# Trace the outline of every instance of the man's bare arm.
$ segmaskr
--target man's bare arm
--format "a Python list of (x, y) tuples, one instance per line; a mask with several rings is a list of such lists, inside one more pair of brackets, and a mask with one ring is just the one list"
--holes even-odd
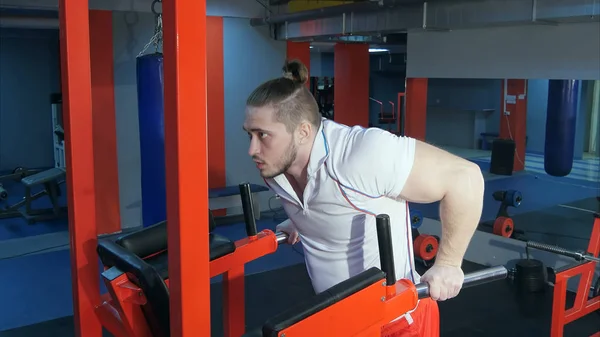
[(440, 201), (440, 217), (442, 225), (442, 235), (435, 263), (454, 266), (461, 266), (463, 257), (480, 220), (483, 205), (484, 181), (480, 168), (475, 164), (426, 143), (418, 141), (416, 143), (414, 165), (401, 193), (402, 198), (411, 202), (420, 203), (428, 203)]

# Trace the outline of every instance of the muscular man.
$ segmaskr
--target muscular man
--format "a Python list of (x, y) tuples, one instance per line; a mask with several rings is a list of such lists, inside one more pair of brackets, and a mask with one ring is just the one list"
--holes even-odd
[[(431, 299), (421, 300), (414, 310), (392, 322), (382, 330), (382, 336), (439, 336), (439, 314), (436, 302), (455, 297), (461, 289), (464, 277), (461, 267), (462, 259), (481, 216), (483, 200), (484, 182), (480, 169), (477, 165), (420, 141), (407, 137), (400, 137), (378, 128), (349, 127), (321, 117), (315, 100), (304, 84), (308, 79), (308, 70), (299, 60), (284, 64), (284, 76), (261, 84), (248, 97), (244, 127), (250, 138), (249, 153), (267, 184), (280, 198), (289, 218), (276, 229), (288, 233), (290, 244), (302, 240), (306, 264), (314, 289), (318, 293), (367, 269), (380, 264), (375, 219), (375, 215), (383, 213), (390, 215), (397, 278), (407, 278), (415, 282), (429, 282)], [(442, 235), (435, 264), (421, 277), (415, 270), (408, 202), (428, 203), (440, 201)]]

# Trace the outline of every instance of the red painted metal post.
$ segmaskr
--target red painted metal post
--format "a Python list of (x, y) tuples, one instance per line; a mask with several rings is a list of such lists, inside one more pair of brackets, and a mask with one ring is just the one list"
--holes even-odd
[(163, 2), (165, 105), (165, 138), (167, 190), (167, 206), (171, 316), (171, 335), (181, 337), (210, 336), (210, 286), (208, 232), (208, 176), (207, 153), (206, 40), (206, 0), (172, 0)]
[(65, 151), (67, 175), (67, 188), (72, 282), (75, 335), (79, 337), (100, 337), (102, 332), (100, 323), (94, 312), (94, 305), (99, 303), (99, 271), (96, 250), (97, 243), (96, 226), (96, 217), (92, 125), (91, 81), (89, 31), (89, 10), (87, 1), (71, 0), (59, 0), (61, 67), (64, 127), (65, 131)]

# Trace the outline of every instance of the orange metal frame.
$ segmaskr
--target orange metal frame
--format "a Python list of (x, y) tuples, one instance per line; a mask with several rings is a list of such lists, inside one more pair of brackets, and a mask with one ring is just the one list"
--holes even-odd
[[(557, 273), (554, 287), (552, 316), (551, 337), (562, 337), (564, 332), (565, 325), (599, 309), (600, 311), (600, 296), (589, 299), (590, 287), (592, 283), (597, 262), (589, 261)], [(599, 258), (600, 248), (600, 220), (599, 215), (595, 215), (595, 219), (588, 247), (588, 252), (594, 256)], [(567, 283), (570, 278), (581, 275), (574, 304), (571, 308), (566, 309), (566, 303)], [(600, 332), (591, 335), (591, 337), (600, 337)]]
[[(263, 230), (255, 236), (243, 238), (235, 242), (237, 248), (234, 252), (214, 260), (210, 262), (210, 278), (223, 274), (223, 291), (224, 337), (237, 337), (245, 334), (245, 308), (244, 267), (246, 263), (275, 252), (278, 247), (277, 239), (275, 233), (270, 230)], [(142, 312), (141, 306), (147, 304), (146, 297), (142, 289), (130, 281), (125, 273), (115, 278), (103, 278), (109, 293), (104, 294), (102, 298), (102, 304), (95, 309), (103, 326), (116, 337), (152, 337), (153, 335), (146, 319)], [(166, 285), (170, 286), (170, 280), (165, 280)]]
[(401, 279), (394, 284), (387, 285), (381, 280), (376, 282), (356, 293), (326, 308), (279, 332), (279, 336), (294, 337), (312, 336), (317, 330), (321, 336), (341, 336), (366, 337), (381, 336), (381, 328), (398, 317), (400, 313), (405, 313), (415, 308), (418, 300), (418, 296), (415, 285), (408, 279)]
[[(207, 117), (206, 76), (206, 0), (171, 0), (163, 3), (165, 103), (165, 146), (167, 166), (167, 219), (169, 223), (169, 247), (171, 335), (176, 336), (210, 336), (210, 279), (208, 233), (204, 227), (194, 225), (197, 219), (208, 219)], [(87, 1), (59, 0), (61, 64), (67, 171), (67, 185), (75, 331), (76, 336), (100, 337), (102, 332), (99, 318), (93, 308), (101, 302), (99, 291), (100, 276), (97, 266), (97, 246), (93, 148), (102, 145), (93, 143), (89, 30), (89, 9)], [(198, 195), (197, 191), (207, 191)]]

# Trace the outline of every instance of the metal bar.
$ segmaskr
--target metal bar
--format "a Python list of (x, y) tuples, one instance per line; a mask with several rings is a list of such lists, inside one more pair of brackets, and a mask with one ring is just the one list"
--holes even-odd
[(170, 314), (171, 336), (210, 336), (210, 284), (208, 234), (207, 226), (198, 226), (197, 219), (208, 219), (209, 204), (208, 199), (207, 129), (206, 10), (206, 0), (174, 0), (163, 2), (164, 55), (164, 101), (165, 145), (167, 201), (170, 289)]
[(600, 262), (600, 258), (595, 257), (592, 255), (580, 252), (570, 250), (557, 246), (542, 243), (531, 241), (527, 241), (527, 247), (545, 251), (573, 258), (577, 261), (582, 261), (584, 260), (596, 262)]
[(278, 244), (279, 245), (287, 242), (288, 238), (288, 234), (284, 232), (279, 232), (277, 233), (276, 234), (276, 240)]
[(94, 311), (94, 306), (100, 303), (99, 292), (100, 277), (98, 268), (92, 267), (97, 265), (97, 254), (96, 217), (92, 123), (91, 72), (89, 34), (89, 11), (87, 1), (69, 0), (59, 0), (60, 39), (64, 125), (66, 166), (69, 221), (69, 233), (71, 245), (71, 266), (75, 336), (100, 337), (102, 333), (101, 325)]
[[(507, 269), (503, 266), (495, 266), (497, 267), (488, 268), (471, 273), (465, 275), (463, 285), (463, 289), (474, 286), (499, 280), (506, 278), (508, 273)], [(427, 283), (421, 283), (416, 285), (416, 287), (419, 299), (424, 298), (429, 296), (429, 288)]]

